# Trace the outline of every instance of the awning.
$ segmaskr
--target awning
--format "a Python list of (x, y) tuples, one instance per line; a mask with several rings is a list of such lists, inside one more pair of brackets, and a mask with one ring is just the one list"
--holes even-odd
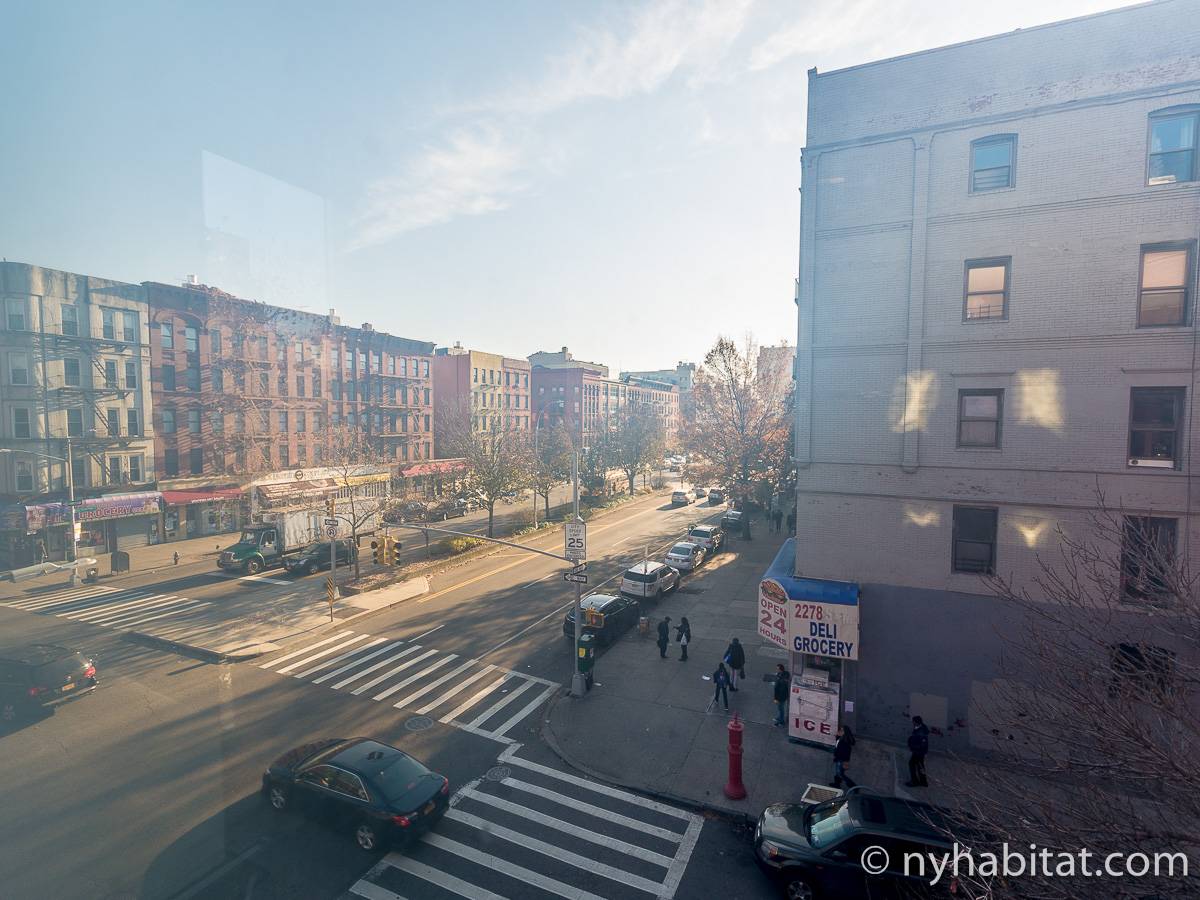
[[(77, 522), (85, 523), (89, 521), (112, 519), (143, 515), (157, 514), (160, 510), (161, 496), (160, 492), (141, 492), (126, 494), (115, 494), (77, 501), (75, 515)], [(68, 524), (70, 520), (70, 509), (68, 504), (62, 502), (26, 506), (27, 529), (30, 533), (48, 527)]]
[(244, 496), (241, 489), (234, 487), (228, 488), (202, 488), (183, 490), (166, 490), (162, 492), (165, 504), (171, 506), (188, 505), (216, 501), (239, 500)]
[(400, 472), (401, 477), (412, 477), (437, 474), (448, 474), (466, 469), (465, 460), (453, 459), (455, 460), (437, 460), (413, 465), (403, 469)]
[(785, 542), (760, 582), (758, 619), (760, 636), (783, 648), (799, 653), (853, 660), (858, 660), (859, 603), (860, 591), (858, 583), (795, 576), (795, 538), (790, 538)]
[(258, 485), (257, 489), (264, 501), (270, 504), (280, 503), (329, 494), (338, 490), (338, 485), (335, 479), (330, 478)]

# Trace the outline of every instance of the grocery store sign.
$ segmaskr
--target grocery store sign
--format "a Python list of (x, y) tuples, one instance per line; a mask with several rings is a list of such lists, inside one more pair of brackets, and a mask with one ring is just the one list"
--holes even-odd
[(793, 652), (856, 661), (859, 657), (859, 587), (853, 582), (798, 577), (794, 573), (794, 539), (788, 539), (760, 582), (758, 596), (758, 632), (761, 637), (779, 647)]

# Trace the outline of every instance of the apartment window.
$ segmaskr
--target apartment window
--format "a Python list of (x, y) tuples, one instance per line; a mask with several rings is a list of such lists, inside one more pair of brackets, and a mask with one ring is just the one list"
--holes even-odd
[(304, 358), (304, 344), (298, 340), (294, 342), (294, 355), (297, 362), (303, 362)]
[(306, 387), (304, 377), (303, 375), (297, 375), (295, 380), (296, 384), (296, 395), (301, 398), (305, 397)]
[(210, 351), (212, 355), (219, 355), (222, 351), (222, 339), (220, 330), (217, 327), (209, 331), (210, 337)]
[(167, 476), (177, 476), (179, 471), (178, 458), (178, 451), (174, 448), (169, 448), (164, 451), (164, 474)]
[(528, 374), (523, 374), (523, 387), (529, 387), (529, 378)]
[(427, 459), (431, 458), (431, 446), (430, 442), (424, 442), (424, 454)]
[(188, 423), (188, 432), (194, 434), (199, 434), (201, 431), (201, 411), (198, 409), (189, 409), (187, 413)]
[(426, 388), (423, 391), (423, 401), (424, 405), (429, 405), (431, 401), (430, 393), (430, 389)]
[(303, 411), (298, 411), (295, 418), (295, 429), (297, 433), (304, 433), (306, 430), (306, 413)]
[(11, 353), (8, 355), (9, 367), (9, 381), (10, 385), (30, 385), (30, 370), (29, 355), (21, 353)]
[(430, 415), (424, 415), (424, 429), (427, 433), (430, 429)]
[(1192, 269), (1193, 244), (1188, 242), (1142, 246), (1138, 309), (1138, 326), (1184, 325), (1188, 302), (1188, 288), (1192, 281)]
[(6, 323), (7, 329), (11, 331), (26, 331), (28, 326), (27, 311), (27, 300), (19, 298), (10, 298), (5, 301)]
[(136, 389), (138, 384), (138, 374), (137, 363), (133, 361), (126, 361), (124, 365), (124, 385), (126, 389)]
[(303, 466), (307, 464), (307, 446), (303, 444), (299, 444), (297, 450), (297, 461), (298, 465)]
[(422, 377), (428, 378), (430, 373), (430, 368), (428, 360), (422, 360)]
[(213, 368), (210, 373), (211, 385), (213, 392), (224, 392), (224, 374), (222, 369), (218, 368)]
[(115, 360), (104, 360), (104, 373), (105, 377), (104, 382), (106, 388), (113, 389), (118, 388), (117, 371), (117, 364)]
[(313, 422), (313, 432), (320, 432), (323, 427), (323, 417), (321, 411), (314, 411), (312, 416)]
[(995, 569), (998, 509), (992, 508), (953, 506), (953, 571), (958, 572), (984, 574), (992, 574)]
[(171, 408), (165, 408), (160, 412), (161, 420), (161, 429), (164, 434), (173, 434), (177, 432), (176, 415), (175, 410)]
[(173, 324), (165, 322), (160, 324), (161, 346), (163, 350), (174, 350), (174, 337)]
[(1124, 599), (1138, 601), (1162, 599), (1170, 595), (1177, 540), (1177, 520), (1173, 518), (1138, 516), (1125, 516), (1121, 564), (1122, 595)]
[(344, 368), (348, 370), (353, 369), (353, 363), (354, 355), (352, 349), (344, 349)]
[(387, 356), (387, 374), (394, 376), (396, 373), (396, 358), (392, 355)]
[(31, 418), (29, 409), (17, 407), (12, 409), (13, 437), (26, 439), (31, 438)]
[(80, 408), (71, 408), (66, 410), (67, 426), (67, 432), (69, 437), (82, 437), (84, 432), (83, 425), (83, 410)]
[(358, 353), (358, 362), (359, 370), (364, 372), (367, 371), (367, 355), (366, 351), (360, 351)]
[(119, 484), (124, 482), (123, 469), (123, 459), (120, 457), (113, 456), (108, 458), (108, 484)]
[(211, 431), (215, 434), (222, 434), (224, 431), (224, 413), (217, 411), (210, 412), (210, 425)]
[(277, 415), (278, 423), (278, 431), (285, 434), (288, 430), (288, 412), (284, 410), (285, 411), (279, 411)]
[(140, 423), (140, 412), (136, 409), (127, 409), (127, 434), (130, 436), (140, 436), (141, 432)]
[(172, 366), (164, 366), (161, 370), (161, 378), (164, 391), (172, 391), (176, 390), (176, 369)]
[(997, 389), (985, 390), (959, 390), (957, 446), (961, 448), (999, 448), (1000, 444), (1003, 398), (1003, 390)]
[(244, 337), (239, 333), (235, 333), (231, 335), (231, 340), (233, 351), (236, 356), (244, 356)]
[(313, 463), (318, 466), (322, 464), (323, 460), (323, 455), (322, 446), (316, 445), (313, 449)]
[(1016, 134), (991, 136), (971, 142), (971, 165), (970, 192), (976, 193), (1009, 188), (1014, 186)]
[(277, 335), (275, 338), (276, 354), (276, 361), (282, 364), (286, 364), (286, 343), (282, 336)]
[(965, 265), (964, 294), (964, 320), (997, 319), (1006, 319), (1009, 288), (1009, 273), (1011, 266), (1011, 258), (968, 260)]
[(193, 367), (189, 367), (185, 372), (185, 383), (187, 390), (194, 392), (199, 392), (201, 384), (200, 372), (199, 368)]
[(1147, 183), (1151, 185), (1193, 181), (1197, 179), (1197, 160), (1198, 138), (1200, 134), (1200, 107), (1160, 112), (1151, 116)]
[(86, 486), (89, 467), (87, 460), (82, 457), (74, 457), (72, 464), (72, 481), (77, 488)]
[(120, 434), (119, 421), (119, 410), (114, 408), (107, 408), (105, 417), (107, 433), (111, 436), (117, 436)]
[(407, 415), (405, 415), (400, 417), (401, 431), (407, 434), (409, 421)]
[(372, 361), (373, 371), (376, 373), (382, 373), (383, 369), (382, 364), (382, 355), (380, 351), (372, 351)]
[[(258, 426), (259, 432), (264, 434), (269, 433), (270, 429), (269, 415), (269, 411), (265, 410), (258, 410)], [(243, 430), (239, 421), (239, 433)]]
[(409, 461), (409, 448), (407, 444), (401, 445), (401, 457), (403, 461)]
[(136, 455), (128, 457), (128, 464), (129, 480), (134, 483), (139, 483), (144, 481), (144, 455)]
[(357, 388), (357, 383), (353, 381), (349, 381), (345, 383), (346, 397), (347, 401), (356, 402)]
[(189, 450), (189, 464), (190, 474), (195, 475), (203, 474), (203, 448), (199, 447), (194, 447)]
[(335, 380), (331, 382), (331, 396), (333, 400), (340, 401), (342, 392), (341, 389), (341, 381)]
[(18, 460), (15, 464), (15, 486), (17, 493), (32, 493), (34, 490), (34, 482), (33, 467), (31, 462), (23, 460)]
[(102, 335), (105, 340), (116, 340), (116, 335), (115, 329), (116, 315), (114, 310), (104, 308), (102, 311)]
[(321, 379), (319, 374), (313, 373), (311, 381), (311, 393), (313, 398), (321, 398)]
[(1182, 420), (1184, 389), (1180, 387), (1164, 388), (1131, 388), (1131, 401), (1129, 452), (1129, 465), (1142, 467), (1179, 468), (1179, 436)]
[(183, 331), (184, 337), (184, 348), (186, 352), (193, 353), (198, 352), (198, 332), (196, 328), (192, 326), (185, 326)]
[(280, 466), (285, 469), (290, 466), (289, 447), (285, 444), (279, 447)]
[(122, 323), (123, 327), (122, 338), (124, 342), (130, 343), (134, 343), (138, 342), (138, 318), (136, 313), (131, 311), (124, 311), (122, 314)]
[(264, 371), (259, 373), (259, 395), (263, 397), (269, 396), (269, 376), (267, 372)]
[(61, 330), (61, 334), (68, 336), (79, 336), (78, 310), (76, 306), (65, 304), (60, 304)]

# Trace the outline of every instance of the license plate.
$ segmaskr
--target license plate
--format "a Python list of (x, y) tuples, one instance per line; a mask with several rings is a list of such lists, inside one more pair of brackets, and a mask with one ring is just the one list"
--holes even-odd
[(422, 814), (428, 814), (432, 812), (435, 807), (435, 801), (429, 801), (422, 810)]
[(73, 683), (68, 683), (62, 686), (61, 690), (65, 692), (66, 691), (73, 690), (76, 685), (72, 682)]

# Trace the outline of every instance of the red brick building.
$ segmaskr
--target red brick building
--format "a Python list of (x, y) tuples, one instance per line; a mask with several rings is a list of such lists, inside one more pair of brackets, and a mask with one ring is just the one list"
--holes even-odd
[(601, 375), (592, 363), (575, 367), (559, 366), (554, 367), (534, 366), (531, 373), (534, 426), (546, 427), (566, 423), (578, 441), (585, 444), (616, 426), (620, 415), (627, 409), (645, 409), (653, 412), (669, 444), (676, 438), (679, 426), (679, 396), (677, 387), (671, 384), (643, 381), (619, 381)]
[[(474, 431), (530, 430), (532, 425), (530, 365), (526, 360), (473, 350), (467, 350), (456, 344), (449, 348), (438, 348), (433, 359), (433, 366), (437, 416), (467, 415)], [(439, 458), (453, 456), (453, 449), (439, 445), (435, 450)]]

